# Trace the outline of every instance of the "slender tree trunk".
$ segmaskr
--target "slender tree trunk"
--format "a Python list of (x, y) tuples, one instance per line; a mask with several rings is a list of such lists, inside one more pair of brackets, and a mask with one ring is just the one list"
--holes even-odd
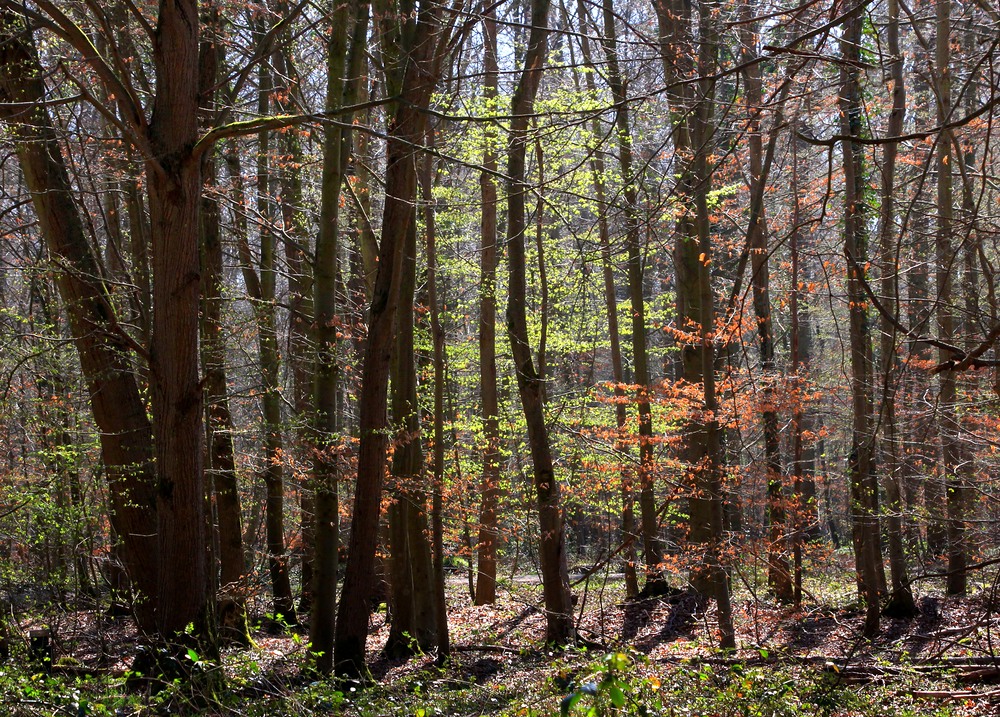
[(619, 64), (615, 15), (612, 0), (602, 0), (604, 30), (602, 38), (607, 64), (607, 76), (615, 106), (615, 123), (619, 164), (622, 171), (627, 269), (632, 325), (631, 330), (634, 377), (637, 393), (639, 456), (639, 497), (646, 579), (644, 595), (664, 594), (667, 584), (660, 567), (663, 557), (663, 549), (659, 534), (659, 513), (656, 502), (653, 434), (644, 296), (644, 260), (640, 237), (637, 190), (632, 155), (632, 135), (626, 90)]
[[(627, 399), (618, 318), (618, 305), (608, 217), (606, 191), (604, 179), (606, 170), (602, 153), (595, 152), (591, 161), (591, 171), (596, 203), (599, 209), (597, 218), (606, 314), (608, 327), (616, 424), (615, 450), (621, 457), (621, 483), (622, 503), (621, 536), (624, 546), (626, 597), (633, 598), (639, 594), (637, 570), (636, 535), (634, 508), (634, 480), (627, 455), (629, 442), (627, 434)], [(592, 70), (584, 74), (588, 91), (596, 96), (597, 90), (594, 75), (596, 70), (591, 53), (586, 28), (581, 28), (580, 41), (584, 64)], [(599, 119), (595, 118), (592, 123), (591, 132), (595, 143), (604, 140)], [(586, 17), (586, 7), (582, 0), (578, 0), (577, 7), (580, 18)]]
[[(340, 127), (328, 126), (324, 132), (319, 234), (316, 246), (314, 270), (314, 338), (316, 347), (314, 387), (314, 454), (311, 484), (315, 508), (315, 538), (313, 600), (310, 627), (311, 648), (319, 671), (328, 674), (333, 668), (334, 653), (339, 531), (339, 509), (338, 490), (343, 461), (342, 430), (338, 401), (340, 376), (338, 362), (337, 333), (340, 329), (337, 296), (340, 272), (339, 245), (339, 215), (340, 193), (350, 151), (350, 132)], [(368, 3), (355, 1), (338, 5), (333, 15), (330, 39), (327, 49), (327, 110), (333, 112), (359, 96), (368, 24)], [(377, 522), (377, 509), (374, 516), (367, 516)]]
[[(270, 132), (262, 131), (258, 135), (257, 172), (257, 212), (259, 219), (259, 294), (252, 297), (256, 316), (262, 385), (261, 400), (264, 436), (263, 475), (266, 489), (265, 528), (268, 565), (271, 580), (275, 620), (295, 625), (296, 619), (284, 542), (284, 515), (283, 444), (280, 387), (280, 364), (277, 335), (276, 278), (276, 258), (277, 241), (274, 233), (270, 163)], [(258, 114), (263, 117), (270, 113), (270, 97), (273, 91), (272, 69), (265, 59), (258, 67)], [(263, 35), (263, 27), (257, 33)]]
[[(433, 155), (429, 152), (424, 157), (421, 185), (426, 237), (427, 273), (427, 287), (433, 350), (433, 363), (434, 383), (432, 467), (433, 480), (432, 517), (433, 578), (435, 594), (437, 645), (437, 659), (440, 664), (448, 657), (450, 650), (444, 567), (444, 523), (445, 457), (444, 430), (445, 392), (447, 388), (447, 379), (445, 361), (445, 333), (440, 321), (440, 307), (438, 295), (438, 267), (437, 262)], [(429, 147), (434, 148), (434, 127), (429, 127), (427, 143)]]
[(789, 240), (791, 257), (792, 289), (790, 296), (790, 328), (791, 340), (790, 353), (792, 386), (795, 393), (795, 406), (793, 418), (792, 454), (794, 483), (793, 491), (794, 511), (793, 519), (794, 531), (793, 541), (794, 561), (794, 598), (796, 605), (800, 605), (802, 597), (802, 570), (803, 544), (808, 540), (817, 540), (820, 536), (815, 479), (815, 447), (813, 411), (806, 405), (807, 377), (812, 358), (813, 331), (811, 314), (808, 301), (799, 304), (809, 272), (803, 270), (800, 249), (803, 237), (800, 228), (802, 224), (800, 195), (799, 191), (797, 142), (793, 139), (791, 188), (792, 200), (792, 232)]
[[(883, 427), (886, 499), (886, 523), (890, 570), (892, 586), (890, 600), (885, 609), (886, 614), (899, 617), (911, 617), (917, 612), (908, 578), (902, 527), (901, 448), (897, 427), (896, 398), (899, 379), (896, 330), (892, 321), (883, 316), (881, 323), (881, 351), (883, 394), (881, 406), (881, 423)], [(898, 145), (890, 142), (884, 147), (882, 173), (882, 194), (880, 224), (880, 245), (881, 299), (886, 310), (897, 316), (899, 291), (896, 254), (899, 245), (894, 241), (895, 211), (895, 174)], [(902, 135), (906, 96), (903, 71), (903, 59), (899, 44), (899, 0), (889, 0), (888, 10), (887, 45), (891, 59), (890, 76), (892, 91), (892, 104), (887, 131), (889, 136)]]
[[(760, 414), (763, 429), (768, 522), (770, 531), (768, 549), (768, 581), (779, 601), (788, 603), (794, 599), (794, 590), (785, 550), (786, 542), (786, 517), (779, 430), (779, 419), (774, 393), (774, 383), (777, 379), (776, 372), (773, 322), (771, 315), (769, 253), (767, 242), (767, 229), (764, 207), (765, 176), (760, 117), (763, 106), (760, 62), (747, 62), (743, 74), (746, 85), (746, 101), (749, 114), (748, 133), (751, 206), (747, 245), (750, 253), (751, 283), (759, 341), (762, 390)], [(756, 38), (758, 30), (755, 22), (751, 21), (751, 11), (747, 1), (741, 7), (744, 21), (741, 36), (743, 58), (747, 60), (757, 56)]]
[[(877, 486), (873, 466), (874, 452), (872, 389), (872, 358), (867, 296), (863, 292), (868, 254), (864, 212), (863, 147), (848, 140), (843, 141), (844, 199), (844, 249), (847, 260), (850, 327), (851, 385), (853, 421), (849, 474), (854, 547), (860, 597), (866, 605), (865, 635), (872, 638), (879, 630), (880, 594), (877, 567), (881, 560), (878, 541)], [(862, 17), (856, 0), (850, 6), (854, 10), (845, 21), (841, 50), (845, 62), (841, 68), (841, 130), (844, 135), (857, 136), (861, 134), (862, 114), (857, 62), (860, 50)]]
[[(946, 369), (940, 374), (938, 402), (941, 414), (940, 431), (947, 515), (948, 566), (947, 593), (953, 595), (965, 594), (967, 587), (966, 566), (967, 562), (966, 545), (964, 456), (960, 443), (960, 425), (956, 410), (957, 384), (955, 373)], [(943, 129), (937, 145), (937, 224), (936, 243), (937, 320), (938, 338), (942, 343), (955, 344), (956, 318), (953, 303), (953, 273), (958, 267), (953, 244), (952, 132)], [(951, 0), (939, 0), (936, 4), (936, 71), (938, 110), (938, 123), (943, 125), (952, 119), (951, 79)], [(953, 351), (940, 347), (937, 359), (941, 365), (953, 358)]]
[[(306, 162), (298, 127), (279, 134), (280, 147), (284, 158), (279, 169), (281, 192), (282, 241), (287, 269), (288, 306), (287, 362), (292, 378), (292, 408), (295, 432), (293, 456), (296, 465), (306, 465), (310, 459), (305, 452), (311, 441), (313, 378), (310, 354), (310, 325), (313, 307), (311, 262), (306, 259), (311, 256), (307, 215), (304, 204), (302, 169)], [(295, 476), (299, 491), (301, 540), (301, 592), (298, 611), (308, 613), (311, 608), (315, 535), (315, 503), (313, 491), (302, 467)], [(279, 76), (287, 78), (294, 74), (289, 49), (286, 45), (274, 57)], [(295, 104), (287, 99), (292, 88), (284, 88), (275, 99), (281, 113), (296, 112)], [(287, 12), (287, 2), (281, 2), (278, 12)]]
[[(480, 175), (481, 212), (480, 299), (479, 353), (480, 363), (480, 385), (484, 438), (484, 446), (478, 545), (478, 578), (476, 582), (475, 601), (477, 605), (493, 604), (496, 599), (498, 520), (501, 457), (499, 432), (496, 351), (496, 270), (498, 261), (497, 240), (497, 191), (495, 177), (497, 170), (496, 142), (497, 126), (489, 123), (486, 128), (482, 171)], [(484, 15), (484, 98), (489, 104), (497, 101), (498, 83), (496, 8), (491, 4)]]
[[(233, 427), (229, 404), (225, 362), (225, 340), (222, 333), (222, 298), (221, 294), (223, 257), (218, 201), (207, 191), (202, 198), (201, 220), (202, 254), (202, 356), (205, 392), (208, 452), (207, 470), (211, 493), (215, 502), (215, 517), (218, 533), (218, 557), (221, 569), (219, 614), (223, 637), (248, 645), (245, 602), (240, 583), (245, 573), (241, 520), (241, 512), (233, 442)], [(203, 170), (206, 183), (214, 184), (216, 179), (214, 158), (207, 156)]]
[(541, 544), (539, 548), (547, 623), (546, 641), (562, 645), (572, 640), (574, 631), (559, 492), (544, 414), (542, 383), (533, 363), (528, 337), (526, 312), (525, 197), (527, 193), (525, 164), (529, 122), (542, 73), (547, 48), (549, 0), (532, 0), (529, 38), (522, 72), (513, 97), (507, 172), (509, 184), (507, 223), (507, 236), (509, 259), (509, 293), (507, 321), (519, 392), (526, 421), (539, 514)]
[(717, 68), (718, 41), (715, 16), (720, 9), (714, 1), (705, 0), (699, 7), (699, 20), (701, 35), (698, 53), (699, 93), (702, 99), (693, 118), (692, 133), (696, 149), (692, 164), (692, 174), (696, 214), (695, 225), (700, 252), (697, 269), (702, 385), (704, 416), (702, 420), (706, 436), (705, 462), (699, 468), (698, 484), (708, 504), (706, 576), (718, 605), (720, 647), (736, 648), (728, 579), (724, 564), (724, 509), (723, 460), (719, 419), (720, 412), (715, 385), (715, 311), (710, 269), (712, 259), (711, 220), (707, 199), (711, 186), (711, 175), (708, 165), (708, 147), (713, 135), (714, 95), (714, 80), (710, 78)]

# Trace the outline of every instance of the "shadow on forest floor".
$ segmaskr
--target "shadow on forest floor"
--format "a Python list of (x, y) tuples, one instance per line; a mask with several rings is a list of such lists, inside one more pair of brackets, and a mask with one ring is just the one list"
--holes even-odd
[[(687, 591), (663, 597), (654, 597), (629, 601), (625, 605), (621, 637), (621, 641), (632, 645), (639, 651), (648, 652), (661, 643), (670, 641), (682, 636), (689, 636), (695, 624), (695, 617), (700, 607), (700, 601), (694, 593)], [(658, 631), (640, 637), (652, 622), (660, 626)]]

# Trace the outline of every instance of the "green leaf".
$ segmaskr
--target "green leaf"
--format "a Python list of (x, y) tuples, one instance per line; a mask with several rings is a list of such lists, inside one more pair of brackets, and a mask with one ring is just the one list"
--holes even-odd
[(625, 704), (626, 700), (624, 694), (618, 685), (612, 685), (609, 690), (609, 693), (611, 700), (615, 707), (622, 708)]
[(187, 657), (193, 662), (199, 662), (200, 658), (199, 654), (193, 649), (188, 648), (187, 653)]

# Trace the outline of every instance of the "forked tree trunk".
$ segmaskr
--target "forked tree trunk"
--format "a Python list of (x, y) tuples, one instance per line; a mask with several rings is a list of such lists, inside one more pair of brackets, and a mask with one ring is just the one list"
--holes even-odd
[(413, 213), (412, 204), (416, 196), (416, 152), (424, 138), (426, 115), (422, 110), (430, 100), (439, 72), (437, 53), (447, 47), (448, 35), (441, 23), (442, 7), (432, 2), (415, 13), (399, 17), (392, 8), (379, 7), (384, 25), (400, 24), (399, 37), (405, 38), (399, 48), (400, 56), (408, 58), (398, 86), (400, 101), (396, 104), (387, 129), (386, 199), (384, 207), (378, 265), (372, 296), (359, 399), (360, 413), (358, 471), (348, 559), (342, 595), (338, 610), (334, 651), (334, 669), (339, 676), (359, 679), (365, 671), (365, 650), (371, 606), (370, 598), (375, 576), (375, 557), (387, 444), (387, 394), (389, 373), (403, 273), (403, 253)]
[(715, 355), (714, 296), (709, 268), (711, 250), (711, 223), (707, 201), (711, 183), (708, 159), (713, 139), (715, 75), (717, 66), (718, 40), (715, 24), (718, 6), (710, 1), (699, 5), (697, 23), (699, 38), (695, 42), (692, 6), (683, 0), (658, 0), (656, 7), (664, 70), (668, 82), (675, 150), (680, 166), (677, 189), (687, 210), (677, 221), (674, 249), (674, 263), (677, 286), (677, 329), (681, 345), (680, 376), (687, 384), (702, 386), (703, 416), (689, 421), (683, 453), (688, 472), (689, 540), (705, 551), (705, 564), (692, 567), (690, 580), (694, 589), (704, 597), (717, 597), (720, 610), (720, 629), (727, 644), (733, 639), (731, 621), (725, 630), (722, 623), (729, 611), (729, 585), (721, 565), (724, 518), (721, 439), (719, 431), (714, 379)]
[(429, 651), (437, 646), (437, 609), (430, 546), (427, 540), (427, 506), (421, 437), (414, 349), (414, 297), (416, 281), (416, 207), (409, 223), (403, 257), (403, 272), (397, 316), (396, 339), (390, 372), (391, 392), (391, 409), (395, 438), (391, 467), (391, 503), (388, 513), (390, 553), (389, 561), (392, 602), (390, 633), (383, 651), (388, 657), (397, 658)]

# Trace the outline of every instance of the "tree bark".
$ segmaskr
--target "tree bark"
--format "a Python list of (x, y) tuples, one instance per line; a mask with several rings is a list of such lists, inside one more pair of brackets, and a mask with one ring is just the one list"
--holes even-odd
[(56, 277), (85, 379), (95, 422), (100, 433), (101, 453), (108, 477), (111, 527), (120, 543), (117, 550), (137, 596), (133, 607), (141, 629), (154, 632), (158, 590), (157, 540), (149, 528), (156, 523), (156, 503), (152, 456), (153, 431), (137, 383), (131, 341), (118, 323), (97, 263), (72, 196), (72, 189), (52, 121), (45, 106), (44, 72), (38, 60), (32, 37), (23, 18), (8, 10), (0, 12), (0, 93), (0, 119), (12, 129), (21, 166), (50, 256), (65, 268)]
[[(437, 662), (443, 664), (450, 652), (450, 642), (445, 587), (444, 559), (444, 518), (445, 458), (444, 430), (445, 394), (447, 387), (445, 356), (446, 334), (441, 322), (438, 287), (437, 241), (435, 215), (433, 153), (425, 154), (421, 182), (426, 239), (427, 285), (433, 352), (434, 393), (433, 398), (432, 481), (432, 528), (433, 588), (435, 592), (437, 647)], [(435, 129), (429, 126), (427, 134), (427, 144), (433, 150), (435, 143)]]
[[(616, 428), (615, 450), (621, 457), (620, 477), (622, 501), (621, 539), (625, 547), (623, 551), (626, 597), (633, 598), (639, 594), (638, 579), (636, 567), (637, 559), (635, 544), (637, 538), (634, 509), (634, 480), (627, 455), (629, 443), (627, 432), (627, 398), (618, 319), (618, 305), (608, 217), (605, 181), (605, 163), (601, 152), (594, 152), (591, 161), (591, 173), (598, 213), (597, 219), (606, 315), (608, 324), (608, 336), (611, 361)], [(579, 38), (584, 64), (592, 70), (584, 74), (588, 91), (596, 97), (597, 89), (594, 77), (596, 70), (591, 53), (586, 28), (582, 27)], [(595, 117), (591, 127), (594, 142), (602, 142), (603, 136), (599, 119)], [(586, 7), (582, 0), (578, 0), (577, 7), (581, 22), (586, 15)]]
[[(864, 213), (863, 147), (848, 139), (843, 142), (844, 200), (844, 251), (847, 258), (852, 410), (852, 439), (848, 470), (849, 475), (854, 548), (860, 598), (864, 601), (866, 612), (864, 633), (871, 638), (878, 633), (880, 616), (878, 566), (881, 561), (878, 538), (877, 488), (873, 462), (874, 450), (872, 391), (872, 356), (867, 297), (864, 293), (868, 249)], [(861, 98), (857, 66), (860, 50), (862, 18), (855, 0), (845, 23), (840, 53), (845, 61), (841, 68), (841, 132), (847, 136), (860, 136), (862, 124)]]
[[(324, 131), (319, 233), (315, 252), (313, 300), (315, 314), (313, 329), (316, 348), (314, 374), (314, 438), (311, 486), (315, 508), (315, 539), (313, 601), (310, 625), (311, 648), (319, 671), (325, 674), (333, 670), (337, 587), (339, 530), (339, 482), (343, 468), (342, 423), (338, 398), (340, 377), (337, 336), (340, 326), (337, 292), (340, 279), (339, 238), (339, 216), (340, 194), (350, 152), (350, 131), (338, 126), (327, 126)], [(331, 34), (327, 49), (327, 111), (334, 111), (356, 99), (360, 93), (365, 41), (368, 27), (368, 4), (358, 0), (336, 6), (332, 21)]]
[(393, 500), (388, 511), (390, 554), (389, 564), (392, 595), (391, 626), (384, 653), (391, 658), (408, 657), (416, 653), (429, 651), (437, 646), (437, 611), (430, 546), (427, 540), (427, 507), (419, 409), (417, 402), (417, 385), (414, 349), (414, 297), (416, 282), (416, 207), (407, 228), (406, 245), (404, 249), (399, 308), (397, 312), (396, 339), (390, 372), (392, 420), (396, 431), (391, 466), (391, 495)]
[[(917, 612), (908, 578), (902, 527), (901, 452), (896, 413), (896, 399), (899, 380), (897, 335), (894, 323), (884, 316), (881, 320), (881, 378), (883, 393), (880, 410), (884, 441), (886, 504), (886, 525), (891, 581), (891, 595), (884, 612), (895, 617), (912, 617)], [(898, 144), (888, 143), (883, 152), (879, 261), (881, 274), (881, 300), (886, 310), (898, 318), (899, 289), (896, 256), (898, 245), (894, 240), (895, 212), (895, 175)], [(903, 59), (899, 44), (899, 0), (888, 0), (887, 48), (891, 58), (890, 71), (892, 105), (887, 128), (888, 136), (899, 136), (903, 130), (906, 95), (903, 71)]]
[[(946, 496), (948, 564), (947, 593), (953, 595), (962, 595), (967, 591), (966, 552), (965, 493), (964, 458), (959, 436), (961, 429), (956, 409), (957, 395), (956, 374), (947, 369), (940, 374), (938, 399), (941, 413), (940, 431), (943, 475)], [(937, 325), (939, 341), (954, 345), (956, 333), (956, 318), (953, 303), (954, 270), (958, 265), (953, 247), (953, 192), (952, 169), (953, 140), (951, 130), (943, 130), (937, 144), (937, 220), (936, 245)], [(939, 0), (936, 4), (936, 45), (935, 62), (939, 125), (950, 121), (952, 113), (951, 82), (951, 0)], [(953, 351), (939, 347), (938, 361), (941, 365), (953, 358)]]
[(529, 121), (540, 82), (547, 48), (549, 0), (532, 0), (529, 38), (522, 72), (513, 97), (507, 172), (509, 185), (507, 221), (507, 234), (509, 269), (509, 297), (507, 309), (507, 323), (519, 391), (527, 426), (529, 449), (532, 457), (534, 483), (538, 504), (541, 544), (539, 549), (546, 614), (546, 641), (561, 645), (572, 640), (574, 631), (559, 493), (544, 414), (542, 382), (535, 369), (528, 340), (526, 309), (525, 207), (526, 183), (526, 155)]
[(756, 56), (757, 23), (752, 21), (748, 1), (741, 6), (744, 24), (741, 31), (742, 55), (746, 68), (743, 72), (746, 85), (746, 101), (749, 114), (748, 133), (751, 202), (747, 245), (750, 253), (751, 283), (759, 342), (761, 377), (760, 413), (764, 439), (765, 475), (767, 490), (767, 513), (769, 532), (768, 555), (768, 582), (779, 601), (787, 603), (795, 598), (786, 552), (786, 516), (779, 430), (779, 418), (774, 395), (774, 384), (776, 380), (775, 343), (771, 312), (769, 255), (766, 218), (764, 212), (764, 194), (768, 177), (765, 173), (760, 118), (763, 106), (760, 62), (748, 61)]
[[(481, 220), (479, 357), (480, 361), (480, 387), (483, 422), (484, 442), (478, 546), (478, 575), (475, 592), (476, 605), (494, 604), (496, 597), (498, 535), (498, 514), (500, 497), (500, 473), (501, 463), (498, 410), (496, 347), (496, 270), (498, 261), (497, 240), (497, 190), (494, 177), (497, 172), (496, 150), (497, 128), (493, 123), (486, 125), (483, 169), (480, 174)], [(493, 112), (499, 109), (491, 105), (497, 101), (499, 76), (497, 53), (496, 9), (491, 4), (484, 15), (484, 98)]]
[[(258, 133), (257, 162), (257, 213), (259, 220), (259, 237), (258, 294), (250, 296), (256, 318), (261, 375), (261, 408), (264, 438), (262, 474), (266, 490), (265, 513), (265, 529), (267, 557), (272, 589), (274, 621), (278, 623), (296, 624), (296, 618), (284, 541), (284, 451), (282, 429), (280, 385), (280, 364), (277, 333), (276, 278), (276, 258), (277, 242), (274, 231), (273, 203), (271, 197), (272, 179), (270, 169), (270, 133), (266, 130)], [(258, 116), (270, 115), (270, 96), (273, 91), (272, 71), (268, 59), (264, 57), (258, 66)], [(264, 27), (257, 29), (258, 40), (264, 35)]]
[(334, 653), (334, 669), (340, 677), (361, 678), (365, 668), (365, 649), (371, 605), (370, 596), (375, 574), (375, 556), (387, 447), (387, 395), (390, 360), (395, 337), (396, 315), (401, 298), (403, 255), (410, 223), (414, 220), (411, 206), (416, 196), (416, 152), (424, 137), (426, 116), (422, 109), (429, 103), (439, 72), (437, 53), (445, 49), (448, 37), (441, 24), (441, 6), (431, 2), (415, 13), (400, 17), (390, 8), (378, 7), (384, 25), (398, 22), (402, 26), (400, 56), (407, 59), (398, 88), (399, 101), (395, 106), (387, 130), (386, 200), (384, 206), (378, 266), (371, 302), (359, 400), (360, 412), (358, 470), (349, 552), (341, 600), (338, 609)]
[(624, 203), (625, 240), (629, 297), (632, 320), (631, 338), (638, 419), (639, 465), (639, 498), (645, 572), (644, 594), (648, 596), (663, 594), (668, 587), (660, 566), (663, 558), (662, 542), (659, 536), (659, 513), (656, 501), (652, 414), (650, 398), (650, 379), (647, 344), (644, 293), (644, 259), (640, 236), (638, 200), (632, 153), (632, 134), (626, 89), (619, 63), (615, 15), (612, 0), (602, 0), (603, 28), (602, 42), (607, 62), (607, 78), (615, 105), (615, 124), (618, 154), (623, 184), (621, 192)]

